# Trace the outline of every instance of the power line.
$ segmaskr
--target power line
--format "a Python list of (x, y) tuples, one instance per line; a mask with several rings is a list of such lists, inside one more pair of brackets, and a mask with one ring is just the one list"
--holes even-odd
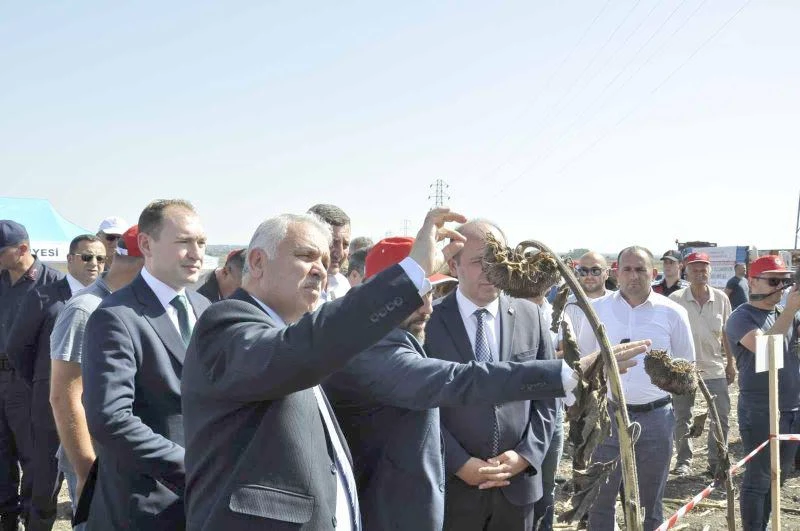
[[(720, 26), (706, 39), (682, 62), (660, 83), (648, 94), (648, 97), (654, 95), (667, 83), (710, 42), (730, 24), (753, 0), (746, 0), (743, 5)], [(635, 106), (603, 134), (577, 155), (568, 161), (555, 175), (560, 175), (569, 167), (603, 140), (615, 129), (641, 108), (644, 101), (643, 99), (639, 104)]]
[[(634, 56), (623, 68), (618, 75), (605, 86), (598, 97), (593, 100), (580, 114), (577, 118), (570, 123), (554, 141), (550, 143), (550, 149), (544, 154), (539, 156), (534, 162), (529, 165), (513, 179), (499, 189), (498, 194), (549, 159), (558, 147), (560, 141), (566, 137), (585, 114), (602, 96), (615, 80), (628, 68), (640, 51), (645, 48), (675, 14), (682, 5), (687, 1), (683, 0), (669, 15), (637, 51)], [(657, 55), (661, 52), (669, 41), (688, 24), (705, 4), (708, 0), (701, 0), (687, 18), (683, 20), (652, 54), (616, 89), (617, 93), (645, 66)], [(671, 76), (687, 62), (708, 42), (723, 28), (718, 28), (718, 30), (702, 43), (668, 78)], [(612, 129), (624, 121), (632, 113), (627, 113)], [(648, 96), (654, 94), (663, 84), (663, 82), (653, 90)], [(586, 121), (590, 120), (600, 111), (599, 107)], [(723, 26), (730, 22), (730, 18)], [(637, 105), (633, 110), (639, 109)], [(731, 17), (737, 16), (738, 12)], [(587, 151), (583, 150), (581, 155)]]
[(429, 194), (428, 199), (434, 199), (434, 208), (444, 206), (445, 203), (451, 199), (447, 192), (449, 189), (449, 185), (441, 179), (438, 179), (428, 187), (433, 190), (432, 194)]

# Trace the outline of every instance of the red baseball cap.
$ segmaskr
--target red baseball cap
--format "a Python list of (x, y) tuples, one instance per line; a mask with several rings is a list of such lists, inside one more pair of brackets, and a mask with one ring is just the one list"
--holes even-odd
[[(371, 248), (365, 259), (365, 279), (369, 278), (389, 267), (398, 263), (408, 256), (415, 240), (413, 237), (390, 237), (379, 241)], [(434, 273), (427, 278), (433, 286), (445, 282), (458, 281), (453, 277), (439, 273)]]
[(748, 273), (749, 278), (754, 278), (766, 273), (792, 273), (792, 270), (788, 269), (785, 263), (779, 255), (766, 255), (757, 259), (751, 263)]
[(687, 256), (685, 260), (686, 264), (698, 262), (703, 263), (710, 264), (710, 258), (708, 254), (701, 252), (693, 252)]
[(143, 256), (138, 245), (138, 233), (139, 235), (138, 225), (134, 225), (123, 232), (117, 243), (116, 253), (123, 256), (137, 257), (141, 257)]

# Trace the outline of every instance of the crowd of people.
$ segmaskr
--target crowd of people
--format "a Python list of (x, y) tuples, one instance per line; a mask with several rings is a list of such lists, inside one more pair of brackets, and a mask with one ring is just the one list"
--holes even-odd
[[(247, 248), (230, 251), (221, 266), (200, 278), (207, 239), (199, 215), (187, 200), (156, 200), (145, 207), (134, 226), (115, 216), (103, 221), (96, 234), (79, 235), (70, 244), (65, 275), (33, 256), (26, 227), (13, 220), (0, 221), (0, 531), (53, 529), (61, 484), (66, 479), (76, 530), (301, 530), (525, 531), (553, 529), (557, 469), (564, 443), (564, 409), (574, 404), (579, 375), (599, 356), (595, 332), (573, 297), (563, 313), (581, 352), (580, 368), (560, 360), (563, 337), (550, 331), (552, 308), (544, 291), (524, 300), (507, 296), (488, 281), (482, 265), (487, 234), (504, 243), (505, 235), (495, 223), (437, 207), (427, 214), (416, 237), (351, 238), (351, 218), (336, 205), (316, 204), (303, 214), (284, 214), (266, 220), (256, 229)], [(664, 519), (662, 500), (675, 449), (674, 475), (692, 474), (693, 448), (688, 434), (695, 396), (669, 394), (651, 383), (640, 360), (651, 347), (693, 362), (714, 396), (727, 445), (731, 383), (739, 379), (738, 423), (744, 449), (750, 451), (769, 437), (766, 373), (755, 373), (755, 338), (760, 334), (784, 334), (784, 363), (779, 382), (781, 433), (800, 433), (800, 297), (792, 271), (775, 255), (738, 266), (724, 291), (709, 286), (711, 262), (707, 254), (667, 251), (661, 258), (664, 276), (656, 283), (656, 258), (647, 248), (634, 245), (621, 250), (610, 267), (604, 255), (591, 251), (576, 259), (573, 269), (615, 348), (629, 416), (640, 428), (635, 454), (645, 529), (654, 530)], [(770, 460), (764, 451), (747, 464), (739, 508), (744, 529), (766, 530), (770, 504)], [(622, 475), (618, 466), (599, 490), (585, 522), (591, 530), (614, 530)], [(620, 455), (616, 426), (590, 459), (607, 463)], [(709, 430), (707, 475), (715, 478), (725, 463)], [(782, 442), (782, 465), (788, 472), (797, 453), (797, 444)]]

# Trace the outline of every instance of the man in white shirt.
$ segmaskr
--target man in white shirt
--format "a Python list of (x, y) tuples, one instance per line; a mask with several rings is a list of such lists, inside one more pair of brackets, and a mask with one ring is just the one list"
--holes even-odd
[[(578, 265), (575, 269), (578, 281), (588, 299), (593, 300), (600, 298), (611, 292), (605, 286), (609, 276), (609, 268), (605, 257), (600, 253), (593, 251), (589, 251), (579, 258)], [(591, 348), (595, 346), (594, 337), (590, 330), (588, 334), (582, 334), (579, 328), (588, 322), (583, 317), (583, 312), (577, 304), (575, 296), (571, 295), (563, 313), (568, 317), (575, 338), (586, 337), (588, 344), (577, 344), (582, 355), (586, 355), (592, 352)]]
[(347, 262), (349, 254), (351, 233), (351, 224), (349, 216), (339, 207), (329, 204), (316, 204), (310, 208), (309, 212), (315, 214), (331, 227), (332, 241), (330, 248), (330, 260), (327, 273), (327, 286), (320, 300), (324, 302), (334, 300), (345, 295), (350, 288), (350, 283), (345, 275), (341, 273), (342, 268)]
[[(651, 282), (655, 273), (652, 253), (643, 247), (633, 246), (621, 250), (618, 259), (619, 292), (594, 300), (593, 307), (606, 328), (606, 332), (612, 344), (644, 338), (652, 339), (652, 348), (667, 350), (672, 357), (695, 361), (694, 346), (686, 310), (671, 300), (652, 291)], [(662, 500), (672, 453), (673, 434), (675, 422), (670, 394), (653, 385), (641, 362), (621, 377), (630, 419), (641, 426), (641, 434), (635, 446), (640, 499), (645, 518), (645, 529), (655, 529), (663, 520)], [(615, 529), (615, 503), (621, 482), (621, 467), (617, 466), (601, 489), (589, 514), (589, 529), (604, 531)], [(597, 448), (593, 457), (593, 462), (607, 462), (619, 457), (619, 443), (614, 425), (612, 435)], [(591, 327), (585, 324), (581, 329), (580, 344), (590, 344)], [(590, 351), (596, 350), (598, 344), (594, 339), (594, 347)], [(609, 404), (613, 414), (614, 404)]]
[[(85, 354), (82, 360), (83, 399), (89, 431), (95, 444), (97, 473), (86, 530), (137, 529), (179, 531), (185, 528), (183, 497), (185, 487), (184, 444), (180, 388), (184, 357), (194, 324), (210, 303), (203, 296), (185, 288), (197, 282), (205, 253), (206, 237), (198, 215), (190, 203), (183, 200), (158, 200), (148, 204), (139, 217), (138, 245), (144, 257), (144, 269), (130, 284), (107, 296), (91, 316), (87, 324)], [(92, 493), (91, 472), (80, 498)]]

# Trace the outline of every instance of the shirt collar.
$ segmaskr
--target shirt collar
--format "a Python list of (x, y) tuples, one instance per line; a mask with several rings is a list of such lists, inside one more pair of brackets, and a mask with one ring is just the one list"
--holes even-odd
[(271, 317), (279, 327), (283, 327), (287, 326), (281, 317), (272, 309), (253, 295), (248, 293), (251, 298), (256, 301), (259, 306)]
[(24, 279), (34, 281), (42, 274), (43, 266), (41, 262), (38, 257), (34, 256), (34, 262), (31, 266), (20, 279), (20, 280)]
[[(696, 299), (693, 294), (690, 286), (685, 288), (685, 297), (687, 301), (696, 302)], [(708, 301), (711, 302), (715, 301), (714, 289), (711, 288), (711, 286), (708, 286), (709, 293), (709, 297)]]
[(79, 281), (75, 277), (68, 273), (67, 272), (66, 278), (72, 294), (73, 296), (79, 291), (86, 287)]
[(651, 288), (648, 296), (646, 300), (641, 304), (635, 307), (631, 306), (628, 302), (622, 295), (620, 290), (613, 292), (612, 298), (619, 303), (622, 303), (632, 309), (638, 308), (647, 304), (653, 307), (653, 301), (654, 297), (660, 296)]
[(141, 271), (141, 276), (154, 293), (159, 301), (165, 309), (169, 307), (172, 300), (178, 295), (185, 295), (185, 290), (183, 287), (179, 292), (155, 277), (144, 267)]
[[(468, 318), (473, 315), (475, 311), (481, 308), (468, 299), (462, 292), (460, 285), (456, 291), (456, 298), (460, 314), (465, 321)], [(497, 316), (499, 309), (499, 296), (483, 308), (487, 310), (494, 320)]]

